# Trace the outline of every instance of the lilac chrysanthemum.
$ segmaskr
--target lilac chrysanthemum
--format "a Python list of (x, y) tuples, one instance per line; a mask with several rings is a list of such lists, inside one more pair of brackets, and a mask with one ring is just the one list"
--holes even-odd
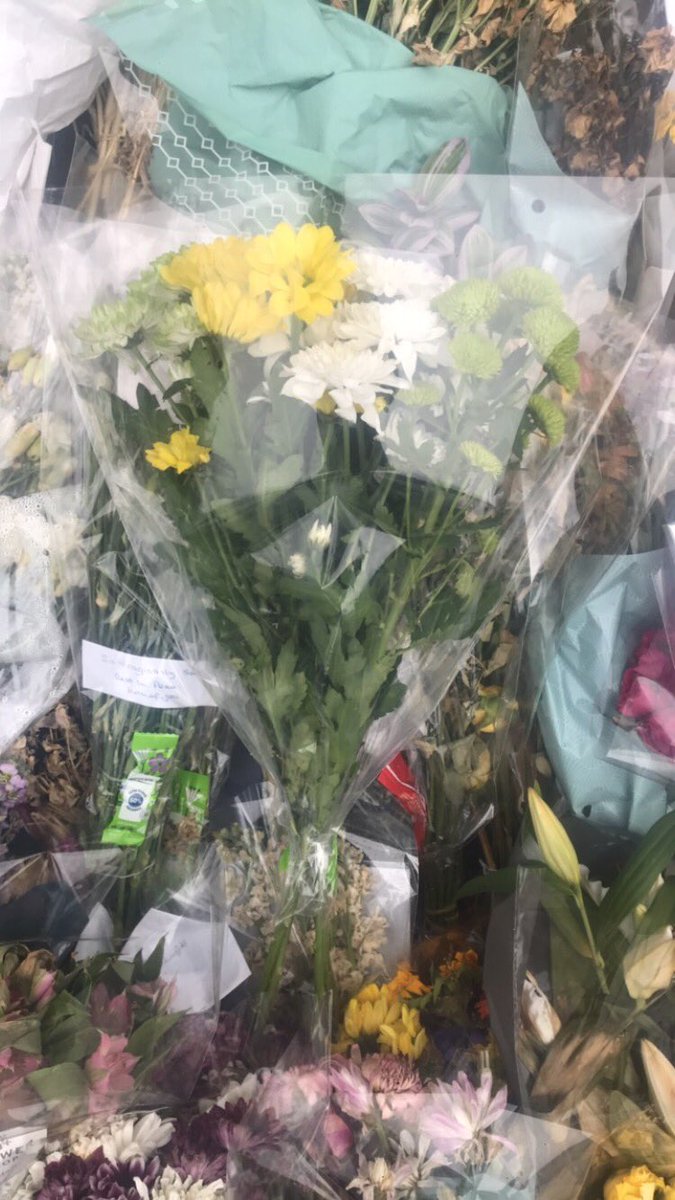
[(505, 1139), (488, 1131), (506, 1110), (507, 1093), (504, 1087), (492, 1095), (493, 1079), (490, 1070), (481, 1072), (480, 1084), (476, 1086), (471, 1083), (465, 1073), (461, 1072), (451, 1084), (440, 1083), (436, 1084), (420, 1120), (420, 1132), (429, 1139), (432, 1145), (444, 1154), (467, 1161), (481, 1156), (482, 1151), (499, 1145), (513, 1148)]
[(46, 1165), (42, 1185), (34, 1200), (142, 1200), (135, 1182), (139, 1178), (150, 1191), (161, 1173), (160, 1161), (156, 1157), (146, 1162), (143, 1158), (136, 1158), (124, 1163), (113, 1163), (105, 1158), (103, 1151), (99, 1149), (86, 1159), (73, 1155), (67, 1155)]

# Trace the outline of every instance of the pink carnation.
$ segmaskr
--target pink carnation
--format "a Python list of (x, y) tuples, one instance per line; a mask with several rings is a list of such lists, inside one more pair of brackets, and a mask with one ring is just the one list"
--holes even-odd
[(89, 1113), (94, 1114), (115, 1110), (117, 1106), (117, 1099), (129, 1093), (134, 1088), (134, 1079), (131, 1073), (138, 1062), (138, 1058), (127, 1052), (127, 1039), (123, 1036), (111, 1036), (103, 1032), (97, 1049), (84, 1064), (90, 1087), (89, 1100)]
[(636, 731), (649, 748), (667, 757), (675, 758), (675, 665), (671, 648), (675, 643), (675, 630), (661, 629), (647, 631), (642, 637), (629, 666), (623, 676), (617, 709), (621, 716), (635, 723)]

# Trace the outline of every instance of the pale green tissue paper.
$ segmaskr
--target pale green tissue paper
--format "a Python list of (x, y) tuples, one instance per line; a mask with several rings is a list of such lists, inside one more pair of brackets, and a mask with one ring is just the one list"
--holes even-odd
[(455, 67), (421, 68), (413, 66), (413, 55), (404, 45), (347, 13), (312, 0), (142, 0), (132, 0), (95, 19), (95, 23), (135, 64), (167, 81), (190, 105), (227, 138), (339, 192), (349, 173), (417, 172), (452, 137), (465, 137), (470, 146), (474, 172), (503, 172), (508, 110), (508, 96), (492, 78)]
[(607, 756), (616, 743), (617, 729), (612, 719), (612, 703), (640, 634), (648, 627), (661, 625), (661, 617), (652, 575), (663, 566), (663, 554), (659, 551), (629, 556), (579, 558), (571, 565), (563, 597), (560, 631), (552, 661), (545, 666), (546, 632), (535, 628), (533, 650), (536, 674), (545, 673), (538, 715), (546, 751), (563, 792), (575, 813), (601, 825), (609, 825), (642, 834), (647, 831), (675, 800), (675, 787), (609, 761)]

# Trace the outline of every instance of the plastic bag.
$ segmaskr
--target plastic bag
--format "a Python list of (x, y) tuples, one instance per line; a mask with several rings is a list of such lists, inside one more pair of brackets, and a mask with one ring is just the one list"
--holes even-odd
[[(616, 1120), (629, 1103), (647, 1108), (647, 1080), (636, 1053), (647, 1037), (669, 1053), (672, 1034), (672, 928), (673, 880), (662, 876), (671, 861), (675, 816), (670, 812), (641, 839), (612, 830), (604, 830), (572, 817), (563, 823), (572, 840), (568, 862), (576, 865), (565, 877), (550, 855), (553, 839), (537, 847), (528, 838), (521, 850), (530, 865), (517, 869), (513, 896), (495, 908), (487, 949), (485, 980), (493, 1021), (513, 1091), (526, 1111), (544, 1114), (551, 1120), (577, 1124), (595, 1137), (605, 1120)], [(646, 1143), (634, 1142), (633, 1151), (644, 1161)], [(667, 1148), (653, 1138), (650, 1144), (654, 1156)], [(609, 1147), (610, 1128), (599, 1141)], [(628, 1137), (622, 1149), (631, 1153)]]
[(0, 1022), (3, 1051), (2, 1124), (8, 1130), (17, 1125), (54, 1128), (76, 1117), (103, 1115), (145, 1105), (159, 1106), (189, 1100), (213, 1037), (220, 1000), (247, 970), (224, 922), (222, 881), (216, 855), (205, 855), (187, 884), (178, 892), (161, 891), (129, 937), (118, 937), (105, 902), (121, 866), (121, 851), (114, 849), (38, 858), (5, 866), (0, 884), (3, 902), (0, 916), (12, 930), (11, 944), (4, 933), (2, 950), (3, 1010)]
[[(527, 466), (528, 499), (535, 514), (540, 485), (564, 461), (566, 482), (599, 417), (572, 400), (580, 381), (578, 325), (564, 313), (564, 291), (576, 282), (575, 262), (545, 257), (546, 247), (523, 246), (519, 231), (501, 245), (482, 225), (488, 222), (504, 236), (510, 218), (480, 178), (465, 177), (484, 212), (468, 233), (453, 218), (466, 204), (461, 187), (453, 187), (448, 210), (442, 177), (433, 174), (408, 181), (424, 223), (447, 224), (446, 248), (407, 258), (359, 241), (348, 252), (328, 230), (279, 228), (265, 239), (199, 244), (145, 272), (120, 304), (99, 308), (79, 328), (80, 348), (68, 350), (88, 429), (127, 534), (187, 660), (281, 791), (280, 819), (293, 847), (279, 878), (280, 901), (277, 931), (262, 984), (269, 1003), (274, 998), (296, 912), (332, 890), (335, 837), (354, 799), (434, 709), (466, 655), (472, 637), (526, 564), (526, 532), (520, 518), (521, 462)], [(80, 312), (103, 281), (94, 267), (105, 246), (141, 244), (142, 227), (104, 224), (77, 231), (66, 248), (67, 277), (82, 280)], [(314, 953), (317, 991), (329, 990), (329, 928), (318, 928)], [(606, 306), (607, 263), (622, 264), (626, 247), (619, 237), (614, 248), (603, 245), (597, 287)], [(304, 262), (308, 286), (287, 290), (284, 273), (296, 260)], [(328, 320), (349, 278), (365, 303), (345, 304)], [(249, 307), (237, 308), (250, 254), (254, 280)], [(162, 249), (177, 245), (166, 212)], [(637, 316), (629, 358), (648, 318)], [(207, 326), (230, 334), (230, 341), (203, 334)], [(180, 299), (181, 289), (193, 289), (193, 304)], [(370, 185), (357, 180), (360, 204)], [(233, 285), (221, 293), (218, 272)], [(382, 205), (382, 180), (371, 194)], [(117, 283), (121, 255), (113, 250)], [(544, 269), (549, 260), (562, 283)], [(149, 245), (163, 239), (151, 228)]]
[[(7, 211), (0, 222), (0, 394), (2, 401), (0, 420), (0, 611), (0, 752), (10, 746), (27, 725), (55, 704), (73, 683), (67, 644), (61, 625), (60, 598), (64, 581), (55, 568), (56, 549), (67, 562), (78, 534), (77, 522), (69, 517), (66, 498), (76, 470), (76, 446), (64, 434), (64, 426), (48, 417), (44, 398), (54, 384), (58, 369), (40, 289), (30, 263), (28, 249), (21, 232), (22, 217)], [(49, 512), (58, 506), (63, 519), (57, 540), (53, 535)]]

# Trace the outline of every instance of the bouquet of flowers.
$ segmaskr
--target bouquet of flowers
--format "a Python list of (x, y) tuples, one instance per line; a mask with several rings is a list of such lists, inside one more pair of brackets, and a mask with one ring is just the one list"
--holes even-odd
[(77, 348), (70, 348), (86, 421), (118, 510), (146, 574), (188, 661), (198, 665), (211, 692), (279, 788), (281, 821), (290, 839), (277, 873), (278, 920), (261, 983), (269, 1005), (277, 992), (296, 912), (310, 899), (316, 904), (315, 983), (320, 996), (330, 991), (330, 896), (335, 884), (335, 836), (354, 797), (435, 706), (520, 561), (522, 527), (516, 502), (520, 464), (526, 455), (531, 477), (545, 474), (565, 444), (569, 400), (579, 384), (579, 334), (557, 281), (536, 265), (483, 267), (453, 283), (448, 262), (407, 260), (339, 240), (330, 228), (281, 226), (267, 236), (198, 242), (157, 260), (115, 301), (97, 307), (77, 328)]

